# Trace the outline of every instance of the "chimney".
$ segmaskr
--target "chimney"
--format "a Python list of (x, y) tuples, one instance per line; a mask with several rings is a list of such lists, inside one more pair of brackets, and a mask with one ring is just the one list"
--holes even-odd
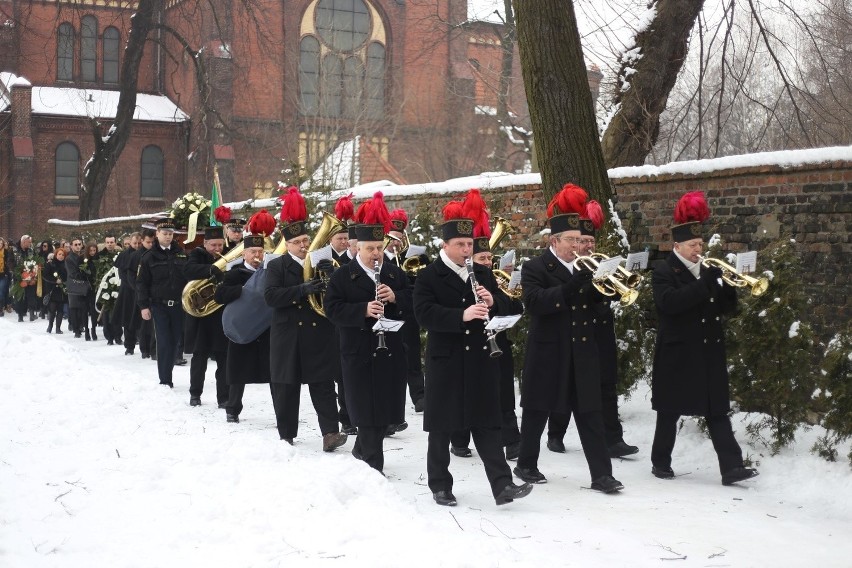
[(17, 77), (11, 84), (11, 99), (12, 133), (12, 137), (31, 137), (32, 84), (23, 77)]
[(600, 84), (604, 76), (600, 69), (596, 64), (592, 64), (592, 66), (587, 69), (587, 78), (593, 101), (593, 106), (596, 106), (600, 93)]

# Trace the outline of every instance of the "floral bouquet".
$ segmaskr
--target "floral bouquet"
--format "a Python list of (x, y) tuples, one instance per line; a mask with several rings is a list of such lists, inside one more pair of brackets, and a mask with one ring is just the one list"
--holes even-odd
[(197, 229), (200, 227), (207, 227), (210, 221), (212, 201), (200, 194), (195, 192), (190, 192), (174, 201), (169, 211), (169, 216), (174, 219), (175, 225), (179, 228), (186, 228), (188, 233), (187, 237), (187, 241), (191, 241), (195, 239)]
[(40, 295), (41, 289), (40, 269), (41, 264), (36, 259), (27, 259), (20, 263), (15, 269), (15, 273), (10, 291), (10, 295), (17, 301), (20, 302), (24, 295), (26, 286), (37, 286), (37, 295)]
[(102, 277), (95, 296), (96, 308), (100, 314), (105, 310), (111, 312), (114, 308), (117, 299), (119, 294), (120, 280), (117, 267), (113, 267)]

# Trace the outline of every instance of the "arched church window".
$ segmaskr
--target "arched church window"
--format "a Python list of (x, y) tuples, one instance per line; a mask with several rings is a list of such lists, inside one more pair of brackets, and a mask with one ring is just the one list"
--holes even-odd
[(119, 81), (119, 63), (120, 35), (119, 31), (114, 27), (108, 27), (104, 30), (103, 37), (103, 82), (107, 84), (117, 84)]
[(82, 80), (88, 82), (95, 82), (97, 78), (97, 21), (95, 17), (90, 15), (82, 17), (81, 24), (81, 72)]
[(141, 192), (140, 194), (142, 198), (162, 198), (164, 194), (163, 188), (164, 170), (163, 152), (158, 146), (150, 145), (143, 149), (141, 160)]
[(58, 197), (76, 197), (78, 193), (79, 182), (80, 156), (78, 148), (71, 142), (63, 142), (57, 146), (55, 157), (55, 195)]
[(75, 31), (71, 24), (66, 22), (61, 24), (58, 29), (57, 48), (57, 80), (69, 81), (73, 80), (74, 64), (74, 41)]

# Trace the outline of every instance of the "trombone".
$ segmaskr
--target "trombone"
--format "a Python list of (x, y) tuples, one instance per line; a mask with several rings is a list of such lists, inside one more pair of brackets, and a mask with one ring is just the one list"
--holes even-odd
[(749, 287), (752, 296), (757, 297), (761, 296), (768, 290), (769, 282), (767, 278), (763, 277), (757, 278), (737, 272), (735, 267), (719, 259), (702, 256), (699, 255), (699, 260), (702, 266), (709, 267), (716, 267), (722, 270), (722, 280), (730, 286), (738, 288)]
[[(619, 296), (621, 305), (626, 307), (634, 303), (638, 297), (639, 292), (622, 281), (621, 278), (616, 276), (617, 272), (601, 278), (597, 278), (593, 280), (593, 285), (602, 295), (610, 297)], [(572, 263), (574, 270), (580, 270), (584, 269), (589, 270), (594, 274), (599, 266), (599, 261), (591, 256), (579, 256)]]

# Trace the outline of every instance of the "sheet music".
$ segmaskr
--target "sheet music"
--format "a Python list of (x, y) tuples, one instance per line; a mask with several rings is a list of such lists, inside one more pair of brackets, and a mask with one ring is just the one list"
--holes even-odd
[(641, 252), (629, 253), (627, 257), (625, 268), (629, 271), (633, 272), (641, 270), (646, 270), (648, 266), (649, 256), (648, 251)]
[(263, 266), (265, 269), (271, 261), (279, 257), (283, 256), (282, 254), (270, 253), (266, 253), (264, 257), (264, 261)]
[(751, 252), (738, 253), (736, 256), (736, 271), (742, 274), (747, 273), (752, 273), (756, 271), (757, 257), (757, 251), (749, 251)]
[(236, 258), (227, 263), (226, 268), (226, 270), (229, 270), (235, 266), (242, 264), (244, 260), (242, 256), (240, 256)]
[(514, 289), (521, 285), (521, 270), (519, 269), (512, 272), (508, 286), (510, 290)]
[(421, 255), (426, 253), (426, 247), (419, 245), (410, 244), (405, 254), (405, 258), (417, 257)]
[(613, 274), (624, 260), (624, 258), (620, 256), (616, 256), (600, 262), (597, 270), (594, 275), (594, 279), (599, 279), (604, 278), (609, 275)]
[(504, 270), (507, 266), (514, 266), (516, 254), (514, 249), (509, 251), (508, 251), (502, 256), (500, 260), (499, 265), (500, 270)]
[(518, 322), (522, 315), (511, 315), (509, 316), (496, 316), (490, 319), (489, 323), (485, 327), (486, 330), (493, 330), (497, 332), (503, 331), (512, 327)]
[(311, 265), (315, 267), (320, 261), (325, 260), (332, 260), (332, 248), (330, 244), (317, 250), (310, 252)]
[(372, 328), (373, 331), (395, 332), (399, 331), (405, 322), (398, 320), (393, 320), (382, 317), (383, 318), (378, 319)]

